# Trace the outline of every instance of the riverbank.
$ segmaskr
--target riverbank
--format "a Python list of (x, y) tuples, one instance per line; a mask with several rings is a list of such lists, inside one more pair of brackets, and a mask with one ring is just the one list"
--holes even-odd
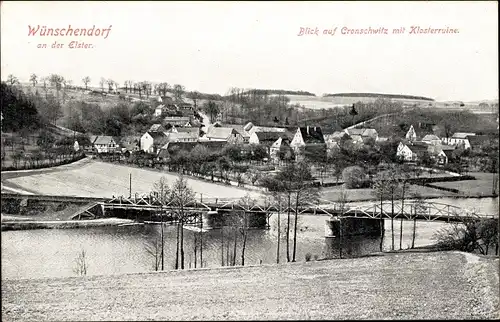
[[(412, 184), (407, 187), (406, 195), (408, 199), (424, 199), (447, 198), (493, 198), (498, 197), (498, 188), (497, 193), (493, 193), (492, 188), (492, 183), (494, 183), (494, 178), (495, 174), (491, 173), (471, 173), (472, 176), (476, 177), (476, 180), (469, 180), (445, 182), (440, 182), (429, 184), (425, 186)], [(339, 185), (334, 187), (327, 187), (321, 190), (322, 198), (327, 200), (336, 201), (341, 198), (342, 193), (346, 193), (348, 202), (372, 201), (377, 199), (374, 190), (370, 188), (356, 189), (343, 189)]]
[(2, 215), (1, 218), (1, 231), (23, 230), (40, 229), (67, 229), (84, 228), (110, 226), (117, 226), (134, 223), (134, 221), (129, 219), (109, 218), (86, 220), (47, 220), (43, 218), (37, 218), (21, 216)]
[(399, 253), (363, 258), (242, 267), (203, 269), (137, 274), (30, 280), (2, 280), (2, 314), (4, 319), (10, 321), (33, 320), (171, 320), (334, 319), (488, 319), (499, 318), (498, 301), (498, 260), (459, 252), (436, 252), (432, 253)]

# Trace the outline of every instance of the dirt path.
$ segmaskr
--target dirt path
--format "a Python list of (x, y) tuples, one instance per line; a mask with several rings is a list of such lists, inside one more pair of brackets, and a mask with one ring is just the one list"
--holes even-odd
[(485, 319), (498, 318), (498, 293), (480, 291), (486, 286), (498, 291), (498, 279), (489, 278), (491, 274), (498, 274), (498, 259), (480, 259), (470, 262), (463, 253), (453, 252), (392, 254), (384, 256), (341, 260), (234, 268), (204, 269), (158, 273), (34, 280), (2, 280), (2, 315), (4, 320), (12, 321), (33, 320), (216, 320), (284, 319)]

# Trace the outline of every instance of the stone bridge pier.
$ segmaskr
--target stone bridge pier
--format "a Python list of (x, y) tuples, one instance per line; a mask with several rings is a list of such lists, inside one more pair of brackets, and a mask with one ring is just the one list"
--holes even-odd
[(328, 218), (325, 222), (325, 237), (338, 237), (340, 232), (340, 228), (342, 228), (342, 236), (352, 236), (363, 235), (378, 236), (382, 235), (383, 231), (383, 220), (381, 223), (380, 219), (345, 217), (341, 218), (337, 217)]

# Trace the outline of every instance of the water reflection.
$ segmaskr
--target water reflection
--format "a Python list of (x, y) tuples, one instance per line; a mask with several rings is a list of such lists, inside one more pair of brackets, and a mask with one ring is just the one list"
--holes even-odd
[[(85, 229), (10, 231), (2, 232), (2, 278), (37, 278), (74, 276), (75, 260), (82, 248), (87, 252), (88, 275), (103, 275), (125, 273), (147, 272), (154, 270), (155, 258), (146, 251), (147, 245), (152, 245), (161, 238), (161, 230), (159, 225), (138, 225), (118, 227), (100, 227)], [(324, 223), (327, 217), (319, 216), (300, 216), (299, 220), (295, 261), (304, 261), (307, 255), (312, 259), (339, 258), (339, 243), (337, 238), (324, 238)], [(236, 235), (236, 264), (241, 265), (242, 235), (229, 229), (217, 229), (203, 233), (203, 267), (218, 267), (232, 261), (234, 256), (234, 238)], [(245, 255), (245, 265), (252, 265), (276, 263), (278, 238), (277, 219), (270, 220), (270, 230), (249, 230)], [(343, 248), (343, 257), (355, 257), (380, 251), (380, 237), (358, 237), (344, 238)], [(176, 248), (176, 227), (164, 226), (164, 261), (165, 269), (175, 268)], [(415, 246), (421, 246), (433, 243), (432, 236), (446, 223), (418, 221), (416, 231)], [(199, 267), (201, 258), (199, 248), (194, 252), (195, 231), (184, 229), (185, 268)], [(411, 247), (413, 222), (404, 221), (402, 243), (400, 243), (400, 221), (394, 221), (394, 239), (395, 249)], [(389, 251), (392, 247), (392, 235), (390, 219), (385, 224), (385, 236), (382, 249)], [(279, 259), (281, 263), (287, 262), (286, 240), (284, 230), (281, 231)], [(293, 234), (291, 234), (289, 248), (290, 259), (293, 255)], [(281, 228), (285, 227), (282, 217)]]

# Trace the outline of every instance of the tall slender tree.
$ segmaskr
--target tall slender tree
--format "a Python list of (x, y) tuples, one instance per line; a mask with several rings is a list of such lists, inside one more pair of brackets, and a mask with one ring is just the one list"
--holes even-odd
[[(184, 249), (183, 230), (183, 226), (187, 217), (189, 214), (186, 208), (187, 206), (195, 201), (195, 194), (191, 187), (188, 186), (187, 181), (181, 174), (178, 179), (174, 183), (171, 188), (170, 198), (171, 202), (170, 203), (174, 210), (175, 215), (178, 223), (178, 229), (179, 237), (180, 241), (178, 241), (179, 246), (178, 251), (180, 253), (180, 268), (184, 270)], [(179, 257), (176, 255), (176, 264), (179, 261)]]

